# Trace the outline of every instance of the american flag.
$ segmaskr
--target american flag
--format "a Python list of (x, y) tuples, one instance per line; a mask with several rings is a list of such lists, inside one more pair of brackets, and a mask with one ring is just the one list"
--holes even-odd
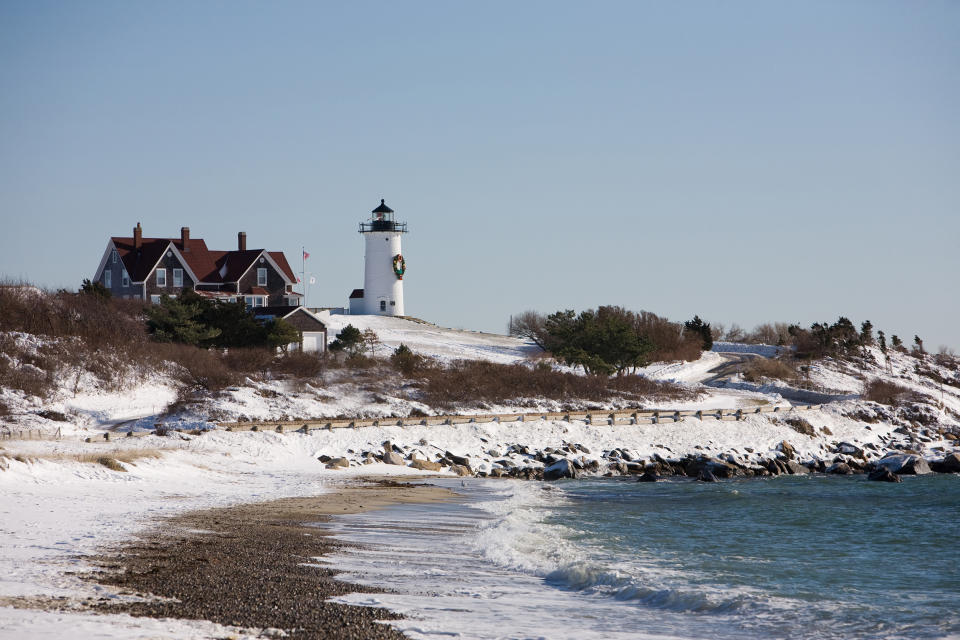
[(304, 250), (303, 253), (303, 259), (309, 259), (310, 255), (309, 253)]

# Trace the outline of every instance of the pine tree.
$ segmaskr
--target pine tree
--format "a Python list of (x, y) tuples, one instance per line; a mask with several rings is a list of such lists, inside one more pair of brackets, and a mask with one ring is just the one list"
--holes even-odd
[(885, 356), (887, 353), (887, 345), (885, 335), (882, 330), (878, 332), (878, 343), (881, 351)]
[(915, 335), (914, 340), (915, 349), (920, 355), (924, 355), (925, 353), (923, 345), (923, 341), (921, 340), (919, 336)]
[(892, 346), (895, 350), (902, 350), (903, 345), (901, 340), (895, 333), (891, 338), (891, 342)]
[(868, 319), (861, 324), (860, 339), (862, 346), (870, 346), (874, 344), (873, 329), (872, 324)]

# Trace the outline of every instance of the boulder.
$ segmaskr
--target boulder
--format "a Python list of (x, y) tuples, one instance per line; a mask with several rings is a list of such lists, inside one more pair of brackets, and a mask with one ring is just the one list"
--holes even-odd
[(388, 451), (383, 455), (382, 459), (384, 463), (394, 465), (404, 466), (405, 462), (402, 456), (392, 451)]
[(921, 475), (931, 473), (931, 469), (925, 460), (921, 456), (917, 455), (903, 453), (889, 454), (875, 463), (877, 468), (884, 468), (897, 475)]
[(322, 463), (326, 463), (330, 462), (333, 458), (332, 456), (326, 455), (319, 455), (318, 460)]
[(864, 450), (848, 442), (839, 442), (835, 448), (835, 452), (847, 455), (851, 455), (856, 457), (863, 458), (864, 456)]
[(872, 481), (901, 482), (901, 478), (893, 473), (888, 469), (884, 467), (878, 467), (869, 473), (868, 480)]
[(652, 470), (648, 470), (642, 475), (637, 478), (637, 482), (658, 482), (658, 476)]
[(578, 473), (572, 462), (566, 459), (561, 459), (546, 467), (543, 472), (543, 479), (549, 481), (565, 478), (574, 478), (578, 477)]
[(960, 473), (960, 454), (954, 453), (950, 453), (943, 458), (943, 460), (935, 461), (929, 463), (932, 471), (942, 473)]
[(791, 459), (788, 459), (785, 464), (790, 474), (801, 475), (810, 473), (810, 469), (807, 467)]
[(450, 466), (450, 470), (454, 473), (459, 476), (471, 476), (472, 472), (469, 466), (459, 465), (454, 464)]
[(454, 464), (464, 466), (469, 466), (469, 461), (467, 457), (456, 455), (449, 451), (445, 451), (445, 456), (448, 460)]
[(788, 460), (792, 459), (796, 454), (795, 448), (791, 444), (784, 440), (779, 444), (777, 448), (783, 453)]
[(332, 459), (326, 464), (326, 468), (329, 469), (345, 468), (350, 466), (346, 457), (342, 457)]
[(697, 481), (710, 482), (718, 482), (718, 478), (712, 473), (707, 469), (702, 469), (697, 477)]
[(707, 470), (712, 475), (718, 478), (731, 478), (739, 475), (743, 475), (743, 471), (737, 466), (716, 458), (700, 456), (683, 461), (684, 470), (687, 476), (692, 477), (699, 477), (702, 471)]
[(410, 466), (419, 470), (438, 471), (442, 469), (442, 465), (438, 462), (433, 462), (413, 457)]
[(854, 473), (853, 469), (849, 465), (844, 462), (838, 462), (833, 464), (826, 468), (826, 474), (845, 475), (850, 475)]

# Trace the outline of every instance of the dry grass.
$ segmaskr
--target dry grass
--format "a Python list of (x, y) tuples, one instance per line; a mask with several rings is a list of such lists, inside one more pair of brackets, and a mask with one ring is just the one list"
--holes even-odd
[(760, 382), (765, 379), (776, 379), (791, 382), (796, 381), (799, 376), (796, 367), (790, 362), (780, 359), (771, 359), (758, 357), (750, 360), (745, 366), (742, 374), (744, 379), (750, 382)]
[(457, 361), (445, 367), (437, 365), (420, 368), (419, 383), (423, 401), (433, 406), (444, 408), (462, 404), (493, 403), (504, 403), (525, 398), (541, 398), (563, 402), (570, 401), (607, 401), (615, 399), (684, 399), (692, 397), (692, 393), (676, 385), (653, 381), (639, 376), (629, 375), (610, 378), (603, 376), (583, 376), (554, 370), (548, 367), (529, 367), (522, 364), (499, 364), (482, 361)]

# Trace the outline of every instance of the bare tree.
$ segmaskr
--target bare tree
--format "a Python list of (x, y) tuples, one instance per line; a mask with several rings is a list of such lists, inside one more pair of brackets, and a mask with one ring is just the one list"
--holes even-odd
[(537, 311), (527, 310), (511, 317), (510, 324), (508, 329), (510, 335), (516, 336), (529, 339), (542, 349), (546, 350), (546, 343), (547, 333), (545, 327), (545, 316)]

